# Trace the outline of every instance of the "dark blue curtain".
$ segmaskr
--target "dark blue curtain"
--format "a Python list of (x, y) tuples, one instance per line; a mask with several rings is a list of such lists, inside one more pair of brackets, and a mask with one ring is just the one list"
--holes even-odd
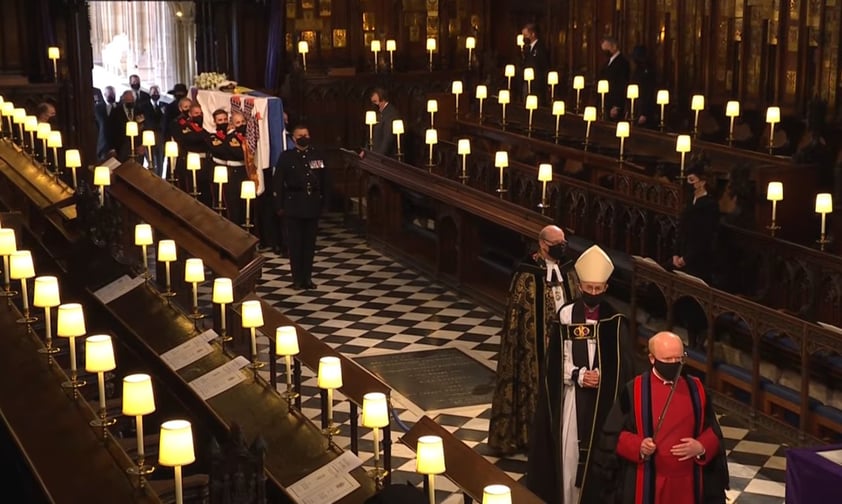
[(267, 52), (264, 83), (265, 88), (274, 92), (280, 87), (281, 81), (280, 81), (285, 49), (284, 32), (284, 28), (285, 6), (283, 0), (271, 0), (270, 13), (269, 28), (267, 44)]

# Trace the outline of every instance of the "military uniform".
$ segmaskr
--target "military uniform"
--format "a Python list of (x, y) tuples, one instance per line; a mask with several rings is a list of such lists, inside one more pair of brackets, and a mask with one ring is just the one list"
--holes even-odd
[(223, 165), (228, 167), (228, 182), (224, 187), (223, 197), (229, 220), (240, 226), (245, 223), (245, 202), (240, 198), (240, 194), (242, 182), (248, 179), (245, 164), (245, 155), (243, 147), (246, 141), (243, 135), (235, 131), (224, 133), (220, 131), (213, 135), (210, 140), (213, 165)]
[(179, 186), (188, 193), (193, 191), (192, 180), (192, 175), (187, 171), (187, 153), (197, 153), (201, 160), (201, 168), (196, 172), (197, 191), (201, 193), (198, 197), (199, 201), (210, 207), (212, 204), (211, 169), (208, 165), (207, 157), (211, 135), (199, 124), (187, 117), (180, 117), (174, 121), (173, 130), (173, 139), (177, 142), (179, 149), (179, 156), (176, 163), (176, 176), (179, 181)]
[(319, 216), (327, 201), (328, 179), (323, 155), (311, 147), (304, 149), (295, 148), (283, 152), (278, 161), (273, 179), (273, 197), (275, 209), (282, 212), (286, 221), (287, 237), (294, 287), (299, 288), (314, 288), (311, 278)]

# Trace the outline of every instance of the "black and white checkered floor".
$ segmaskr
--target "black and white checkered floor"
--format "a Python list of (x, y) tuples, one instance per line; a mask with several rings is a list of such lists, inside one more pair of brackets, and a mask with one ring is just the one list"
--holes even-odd
[[(343, 228), (340, 216), (332, 215), (322, 221), (313, 277), (318, 289), (303, 291), (292, 291), (288, 260), (269, 253), (258, 292), (288, 316), (339, 351), (352, 357), (457, 347), (490, 368), (495, 369), (501, 319), (496, 315), (372, 249), (366, 243), (365, 239)], [(723, 416), (722, 423), (728, 452), (731, 481), (728, 501), (743, 504), (780, 503), (784, 500), (785, 448), (766, 435), (748, 430), (736, 420)], [(491, 404), (453, 410), (424, 411), (397, 393), (393, 393), (393, 405), (400, 420), (409, 426), (422, 415), (429, 416), (518, 481), (525, 471), (525, 457), (500, 458), (492, 456), (486, 442)], [(414, 473), (414, 453), (398, 442), (402, 430), (392, 422), (393, 483), (408, 481), (419, 485), (422, 478)], [(319, 397), (315, 376), (305, 370), (302, 408), (305, 414), (318, 423), (320, 418)], [(345, 400), (336, 406), (336, 420), (342, 422), (342, 432), (336, 440), (341, 447), (349, 447), (349, 405)], [(455, 485), (441, 477), (437, 483), (438, 502), (459, 503), (462, 497)], [(369, 431), (360, 442), (360, 457), (368, 467), (372, 464), (372, 439)], [(268, 340), (263, 338), (261, 349), (267, 359)]]

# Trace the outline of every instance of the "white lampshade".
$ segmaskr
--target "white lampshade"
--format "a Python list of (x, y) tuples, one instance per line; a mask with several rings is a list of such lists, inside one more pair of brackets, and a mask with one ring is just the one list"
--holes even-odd
[(691, 151), (692, 146), (691, 139), (690, 135), (683, 134), (678, 136), (676, 139), (676, 152), (682, 153), (682, 152), (686, 153)]
[(228, 167), (224, 165), (215, 165), (213, 175), (213, 183), (220, 184), (228, 183)]
[(147, 374), (131, 374), (123, 378), (122, 405), (122, 414), (128, 416), (139, 416), (151, 414), (156, 410), (154, 395), (151, 376)]
[(629, 84), (627, 87), (627, 99), (635, 99), (639, 98), (639, 88), (638, 84)]
[(25, 132), (35, 132), (37, 129), (38, 121), (36, 116), (29, 115), (24, 118), (23, 128)]
[(179, 153), (178, 146), (177, 142), (173, 141), (167, 141), (165, 144), (165, 156), (170, 158), (177, 157)]
[(547, 84), (550, 85), (557, 85), (559, 82), (559, 75), (557, 71), (550, 71), (547, 75)]
[(691, 101), (691, 110), (695, 111), (699, 111), (704, 110), (705, 106), (705, 99), (704, 95), (697, 94), (692, 96)]
[(264, 323), (261, 302), (258, 300), (250, 300), (242, 302), (242, 328), (251, 328), (262, 327)]
[(0, 112), (4, 116), (11, 116), (13, 115), (14, 107), (15, 109), (13, 102), (8, 101), (4, 101), (0, 107)]
[(390, 39), (386, 41), (386, 50), (392, 52), (392, 51), (396, 51), (396, 40), (392, 39)]
[(60, 58), (60, 51), (59, 47), (54, 46), (50, 46), (49, 48), (48, 46), (48, 59), (55, 60)]
[(580, 75), (576, 75), (573, 79), (573, 83), (572, 86), (574, 90), (580, 90), (584, 89), (585, 85), (585, 80), (584, 76)]
[(13, 252), (17, 250), (16, 243), (16, 236), (14, 230), (9, 228), (0, 228), (0, 256), (10, 256)]
[(12, 119), (14, 124), (21, 124), (25, 121), (26, 113), (25, 109), (21, 108), (16, 108), (13, 110)]
[(824, 214), (833, 212), (832, 194), (828, 193), (819, 193), (816, 197), (815, 212), (817, 213)]
[(404, 124), (402, 119), (396, 119), (392, 121), (392, 133), (396, 135), (400, 134), (404, 134)]
[(422, 436), (418, 439), (416, 455), (416, 472), (422, 474), (443, 474), (446, 470), (442, 437), (437, 436)]
[(783, 186), (782, 182), (778, 181), (773, 181), (768, 183), (767, 190), (767, 197), (766, 197), (768, 201), (783, 201)]
[(192, 429), (190, 422), (186, 420), (170, 420), (161, 425), (159, 440), (159, 448), (158, 461), (160, 465), (170, 467), (187, 465), (195, 461), (195, 456)]
[(188, 258), (185, 263), (184, 274), (184, 281), (190, 283), (200, 283), (205, 281), (205, 273), (203, 261), (201, 258)]
[(607, 80), (599, 80), (597, 83), (597, 90), (598, 94), (604, 94), (609, 92), (609, 81)]
[(476, 38), (472, 36), (468, 36), (465, 41), (465, 45), (466, 49), (475, 49), (476, 47)]
[(425, 143), (428, 145), (434, 145), (438, 143), (437, 133), (437, 129), (427, 129), (425, 135)]
[(299, 41), (297, 46), (299, 54), (305, 54), (309, 53), (309, 45), (307, 41)]
[(147, 147), (151, 147), (156, 145), (155, 132), (151, 130), (144, 130), (142, 133), (142, 145)]
[(514, 77), (516, 74), (516, 69), (515, 65), (511, 64), (507, 64), (504, 68), (504, 77)]
[(528, 67), (523, 70), (523, 80), (526, 81), (530, 81), (534, 80), (535, 76), (535, 72), (533, 67)]
[(48, 123), (39, 123), (36, 130), (36, 138), (40, 140), (47, 140), (51, 131), (51, 125)]
[(212, 295), (212, 302), (218, 304), (229, 303), (233, 303), (233, 287), (231, 278), (222, 277), (218, 277), (214, 279)]
[(69, 303), (58, 306), (57, 316), (56, 335), (62, 337), (76, 337), (84, 335), (86, 332), (85, 320), (82, 305), (78, 303)]
[(630, 133), (630, 123), (627, 121), (618, 121), (616, 128), (616, 138), (628, 138)]
[(508, 161), (508, 151), (495, 151), (495, 167), (499, 168), (503, 168), (508, 167), (509, 162)]
[(376, 111), (371, 110), (367, 110), (365, 114), (365, 124), (368, 125), (373, 125), (377, 124), (377, 115)]
[(60, 295), (58, 281), (57, 277), (53, 276), (40, 276), (35, 278), (34, 283), (33, 305), (42, 308), (55, 307), (60, 305)]
[(366, 393), (363, 397), (362, 420), (362, 426), (369, 428), (382, 428), (389, 425), (388, 404), (385, 394), (378, 392)]
[(488, 95), (487, 85), (477, 85), (476, 87), (476, 91), (475, 96), (477, 99), (486, 99)]
[(125, 135), (131, 137), (135, 137), (139, 135), (138, 123), (134, 121), (127, 121), (125, 127)]
[(300, 351), (296, 328), (293, 326), (279, 326), (276, 330), (276, 354), (282, 356), (288, 356), (297, 355)]
[(157, 260), (164, 262), (171, 262), (177, 260), (177, 255), (176, 244), (174, 240), (170, 239), (166, 239), (158, 241), (157, 254)]
[(595, 121), (597, 113), (596, 107), (592, 106), (586, 106), (583, 113), (583, 117), (585, 121), (590, 122)]
[(538, 107), (538, 99), (537, 95), (528, 95), (527, 97), (526, 95), (525, 108), (528, 110), (536, 110)]
[(426, 39), (426, 50), (429, 51), (436, 51), (437, 47), (436, 39), (431, 37)]
[(457, 153), (461, 155), (467, 155), (471, 153), (471, 148), (470, 139), (464, 138), (458, 140), (457, 145)]
[(47, 138), (47, 146), (50, 148), (62, 148), (62, 136), (60, 131), (50, 131)]
[(134, 240), (136, 246), (149, 245), (153, 244), (153, 233), (151, 225), (147, 224), (137, 224), (135, 227), (135, 236)]
[(111, 335), (94, 335), (86, 338), (85, 351), (85, 369), (89, 372), (103, 372), (110, 371), (116, 368), (116, 365)]
[(256, 186), (254, 181), (250, 180), (246, 180), (241, 182), (241, 190), (240, 195), (241, 199), (256, 199)]
[(186, 160), (186, 166), (187, 170), (193, 171), (197, 171), (201, 169), (201, 159), (198, 153), (188, 152)]
[(434, 112), (438, 112), (438, 104), (437, 100), (433, 99), (431, 99), (427, 101), (427, 112), (430, 113)]
[(661, 105), (665, 105), (669, 104), (669, 90), (662, 89), (657, 91), (656, 98), (656, 104)]
[(94, 172), (94, 185), (99, 186), (109, 186), (111, 183), (111, 172), (108, 166), (100, 165), (102, 166), (96, 166)]
[(18, 280), (22, 280), (34, 277), (35, 275), (34, 266), (30, 250), (19, 250), (11, 253), (9, 260), (9, 274), (11, 279)]
[(498, 103), (502, 105), (507, 104), (509, 104), (511, 99), (510, 92), (509, 90), (505, 89), (501, 89), (498, 93)]
[(319, 388), (326, 389), (337, 389), (343, 386), (341, 367), (341, 363), (338, 357), (329, 356), (320, 358), (319, 363), (317, 380)]
[(512, 504), (511, 490), (508, 486), (499, 484), (484, 486), (483, 493), (482, 504)]
[(370, 50), (373, 52), (379, 52), (382, 50), (381, 47), (381, 41), (379, 40), (372, 40), (370, 43)]
[(517, 34), (516, 37), (516, 45), (521, 48), (525, 45), (524, 38), (523, 34)]
[(462, 94), (463, 92), (463, 82), (460, 80), (454, 80), (452, 83), (451, 90), (452, 94), (457, 95)]
[(65, 151), (65, 166), (69, 168), (76, 168), (81, 167), (81, 160), (80, 153), (78, 149), (69, 149)]
[(557, 100), (552, 103), (552, 115), (557, 116), (561, 116), (565, 114), (565, 101)]
[(725, 114), (728, 117), (738, 117), (740, 114), (740, 105), (739, 101), (731, 100), (726, 103), (726, 107)]
[(552, 181), (552, 165), (547, 163), (539, 164), (538, 180), (542, 182), (547, 182)]
[(766, 123), (772, 124), (779, 123), (781, 119), (781, 112), (779, 107), (775, 106), (771, 106), (767, 108), (766, 117)]

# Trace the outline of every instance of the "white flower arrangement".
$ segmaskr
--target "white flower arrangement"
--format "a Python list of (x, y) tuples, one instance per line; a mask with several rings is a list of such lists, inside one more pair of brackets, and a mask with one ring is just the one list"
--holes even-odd
[(209, 72), (203, 72), (194, 78), (194, 84), (197, 88), (206, 90), (211, 89), (217, 89), (219, 85), (227, 80), (227, 75), (223, 73)]

